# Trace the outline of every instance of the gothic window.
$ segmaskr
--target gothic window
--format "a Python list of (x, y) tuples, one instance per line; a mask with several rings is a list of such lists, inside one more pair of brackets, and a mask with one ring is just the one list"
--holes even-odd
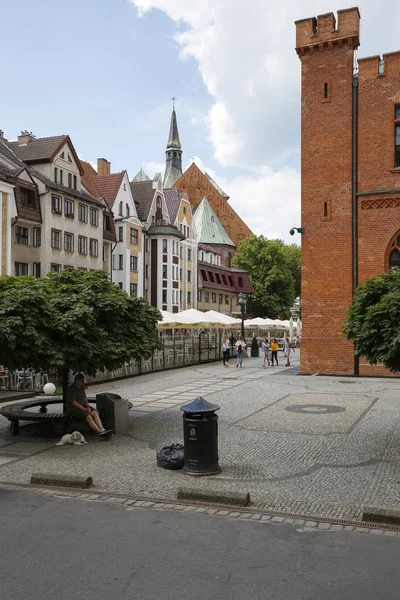
[(388, 259), (389, 265), (389, 269), (398, 268), (400, 267), (400, 234), (397, 234), (390, 247), (389, 254), (389, 261)]

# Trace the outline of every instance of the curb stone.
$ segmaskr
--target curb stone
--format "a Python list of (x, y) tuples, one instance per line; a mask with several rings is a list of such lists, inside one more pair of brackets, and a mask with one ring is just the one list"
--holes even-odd
[(385, 526), (381, 523), (377, 526), (373, 523), (366, 523), (356, 520), (352, 521), (353, 525), (346, 524), (351, 520), (343, 521), (339, 523), (332, 519), (313, 517), (313, 520), (301, 519), (296, 515), (292, 517), (269, 514), (265, 514), (256, 509), (248, 508), (240, 509), (236, 506), (234, 511), (227, 509), (222, 504), (217, 508), (185, 503), (167, 503), (160, 501), (141, 500), (124, 496), (117, 496), (101, 492), (97, 494), (80, 493), (75, 490), (61, 490), (56, 488), (42, 487), (22, 484), (4, 485), (0, 484), (0, 490), (14, 491), (18, 489), (38, 494), (48, 494), (57, 499), (67, 499), (80, 500), (86, 502), (104, 502), (120, 506), (127, 511), (144, 509), (149, 510), (176, 511), (209, 515), (262, 523), (272, 523), (276, 526), (282, 525), (303, 526), (309, 531), (315, 530), (321, 532), (345, 532), (366, 533), (400, 538), (400, 526), (389, 525)]

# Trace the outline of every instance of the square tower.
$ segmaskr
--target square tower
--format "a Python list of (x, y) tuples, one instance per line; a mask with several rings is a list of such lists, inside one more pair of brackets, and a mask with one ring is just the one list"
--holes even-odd
[(339, 11), (337, 24), (333, 12), (296, 22), (296, 50), (302, 64), (301, 107), (301, 182), (302, 226), (305, 231), (302, 237), (302, 296), (303, 328), (301, 370), (302, 374), (321, 373), (353, 374), (354, 370), (353, 349), (342, 333), (342, 325), (346, 318), (346, 312), (352, 300), (353, 287), (352, 272), (353, 257), (352, 244), (353, 213), (352, 202), (355, 191), (355, 162), (353, 158), (353, 93), (354, 50), (359, 46), (360, 15), (357, 7)]

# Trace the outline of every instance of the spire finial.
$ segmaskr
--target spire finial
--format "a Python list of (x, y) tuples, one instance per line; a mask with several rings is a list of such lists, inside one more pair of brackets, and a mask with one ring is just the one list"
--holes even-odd
[(173, 110), (175, 110), (175, 103), (177, 99), (173, 94), (173, 97), (171, 99), (173, 103)]

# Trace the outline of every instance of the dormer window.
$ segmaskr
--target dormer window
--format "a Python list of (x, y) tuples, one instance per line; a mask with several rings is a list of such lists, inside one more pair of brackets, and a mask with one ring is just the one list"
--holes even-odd
[(21, 203), (23, 207), (35, 208), (35, 199), (34, 192), (30, 190), (21, 189)]

